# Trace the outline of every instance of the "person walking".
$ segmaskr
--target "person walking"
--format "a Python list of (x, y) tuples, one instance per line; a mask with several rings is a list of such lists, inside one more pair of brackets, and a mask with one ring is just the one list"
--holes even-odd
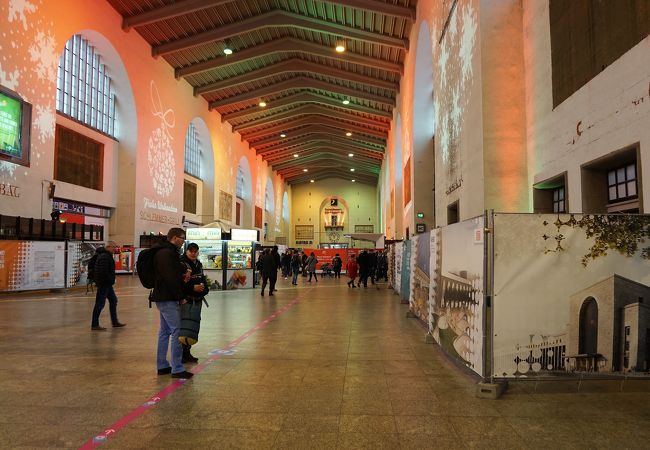
[(301, 264), (301, 260), (300, 255), (298, 251), (295, 251), (291, 259), (292, 282), (292, 285), (297, 285), (297, 281), (300, 270)]
[(99, 318), (105, 304), (107, 298), (109, 302), (109, 311), (113, 328), (125, 327), (126, 323), (120, 323), (117, 316), (117, 306), (118, 300), (113, 287), (116, 281), (115, 272), (115, 262), (113, 258), (117, 245), (113, 241), (109, 241), (105, 247), (100, 247), (96, 249), (93, 271), (93, 276), (97, 289), (95, 303), (93, 310), (91, 324), (91, 330), (98, 331), (106, 331), (105, 327), (100, 326)]
[(273, 293), (276, 289), (275, 288), (277, 280), (278, 273), (278, 269), (280, 269), (281, 265), (281, 259), (279, 254), (277, 245), (272, 248), (270, 255), (273, 259), (274, 268), (271, 272), (269, 277), (270, 285), (269, 291), (269, 295), (273, 295)]
[(380, 251), (378, 256), (377, 263), (377, 279), (383, 278), (387, 283), (388, 279), (387, 273), (388, 263), (386, 254), (384, 251)]
[[(181, 263), (186, 267), (189, 273), (184, 282), (183, 289), (188, 303), (181, 305), (181, 314), (182, 324), (186, 323), (191, 329), (186, 330), (182, 329), (181, 333), (185, 332), (192, 335), (191, 339), (197, 341), (200, 328), (201, 314), (202, 305), (209, 290), (203, 270), (202, 263), (198, 260), (199, 250), (199, 246), (195, 243), (190, 243), (181, 259)], [(186, 343), (182, 343), (183, 352), (182, 357), (182, 363), (197, 363), (199, 359), (191, 354), (191, 344), (187, 343), (189, 336), (186, 336)]]
[[(261, 296), (264, 296), (264, 292), (273, 271), (277, 272), (277, 268), (275, 265), (275, 261), (270, 253), (269, 249), (265, 249), (262, 254), (260, 258), (260, 262), (262, 279), (261, 292)], [(269, 296), (274, 294), (269, 286)]]
[(308, 282), (312, 282), (312, 274), (314, 278), (317, 283), (318, 281), (316, 273), (316, 266), (318, 262), (318, 261), (314, 253), (315, 252), (311, 252), (309, 257), (308, 258), (306, 263), (307, 267), (307, 270), (309, 274), (309, 278)]
[(303, 250), (301, 258), (302, 268), (302, 276), (305, 277), (307, 276), (307, 263), (308, 257), (304, 251)]
[(369, 274), (369, 258), (368, 254), (366, 250), (362, 250), (357, 259), (357, 261), (359, 272), (359, 281), (358, 283), (360, 287), (363, 282), (364, 287), (367, 287), (367, 281)]
[(370, 249), (368, 255), (368, 275), (371, 281), (372, 285), (376, 284), (375, 283), (377, 264), (377, 255), (374, 250), (375, 249)]
[(284, 253), (283, 253), (281, 258), (282, 274), (284, 279), (286, 280), (291, 272), (291, 261), (292, 257), (291, 253), (288, 251)]
[(347, 274), (350, 279), (347, 284), (348, 286), (353, 288), (356, 287), (354, 283), (356, 277), (358, 272), (358, 267), (356, 259), (354, 254), (351, 254), (347, 263), (346, 268)]
[(333, 259), (332, 262), (334, 277), (340, 279), (340, 275), (342, 267), (342, 260), (338, 253), (337, 253)]
[[(187, 299), (183, 289), (183, 277), (186, 273), (186, 267), (181, 263), (179, 252), (185, 240), (185, 231), (180, 228), (171, 228), (168, 232), (166, 241), (155, 246), (157, 250), (153, 258), (153, 265), (155, 276), (154, 288), (151, 294), (151, 300), (156, 304), (160, 318), (160, 326), (158, 334), (157, 359), (158, 375), (170, 374), (174, 378), (190, 379), (194, 374), (185, 370), (182, 361), (182, 355), (183, 351), (179, 339), (181, 317), (180, 312), (180, 305), (187, 303)], [(171, 365), (167, 358), (168, 348), (171, 355)]]

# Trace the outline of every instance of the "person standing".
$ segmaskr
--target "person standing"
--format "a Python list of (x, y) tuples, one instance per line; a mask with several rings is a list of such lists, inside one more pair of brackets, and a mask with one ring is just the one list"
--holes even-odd
[(388, 263), (386, 254), (384, 251), (380, 251), (378, 256), (377, 267), (377, 278), (384, 278), (385, 281), (388, 281), (387, 273)]
[(292, 285), (297, 285), (298, 273), (299, 275), (301, 264), (301, 260), (300, 255), (298, 251), (295, 251), (291, 259), (292, 282)]
[(351, 254), (347, 263), (346, 268), (347, 274), (350, 279), (347, 284), (348, 286), (353, 288), (356, 287), (354, 283), (358, 271), (358, 267), (356, 259), (354, 254)]
[[(185, 240), (185, 231), (180, 228), (171, 228), (167, 235), (167, 241), (155, 246), (156, 250), (153, 260), (155, 279), (154, 287), (151, 294), (151, 300), (156, 304), (160, 318), (160, 326), (158, 334), (157, 359), (158, 375), (170, 374), (174, 378), (190, 379), (194, 374), (185, 370), (182, 361), (182, 355), (183, 351), (179, 339), (181, 317), (180, 316), (180, 305), (187, 303), (187, 299), (183, 289), (183, 277), (186, 273), (186, 269), (181, 262), (179, 252)], [(168, 348), (170, 349), (171, 363), (167, 360)]]
[[(273, 272), (274, 261), (268, 249), (265, 249), (262, 254), (259, 261), (261, 270), (260, 268), (262, 279), (261, 292), (261, 296), (264, 296), (264, 292), (271, 275), (272, 270)], [(273, 295), (272, 291), (269, 287), (269, 295)]]
[(274, 245), (271, 251), (271, 256), (273, 260), (274, 270), (271, 271), (269, 279), (270, 282), (269, 295), (273, 295), (273, 293), (276, 289), (275, 288), (277, 280), (278, 272), (279, 267), (280, 268), (281, 264), (281, 260), (280, 256), (278, 252), (278, 247)]
[(333, 259), (332, 262), (333, 269), (334, 273), (334, 277), (340, 279), (340, 275), (342, 267), (342, 260), (339, 255), (338, 252)]
[(99, 318), (105, 304), (107, 298), (109, 302), (109, 311), (113, 328), (125, 327), (126, 323), (120, 323), (117, 316), (117, 306), (118, 300), (113, 287), (116, 281), (115, 272), (115, 262), (113, 258), (117, 245), (113, 241), (109, 241), (105, 247), (100, 247), (96, 249), (94, 265), (93, 269), (94, 273), (93, 277), (97, 288), (95, 303), (93, 310), (91, 324), (91, 330), (98, 331), (105, 331), (107, 328), (99, 326)]
[[(201, 311), (205, 295), (208, 295), (209, 290), (203, 270), (202, 263), (198, 260), (199, 246), (195, 243), (190, 243), (181, 259), (181, 263), (189, 270), (189, 276), (184, 282), (184, 292), (186, 296), (187, 303), (181, 307), (189, 320), (182, 314), (182, 318), (191, 325), (192, 330), (186, 330), (197, 339), (200, 327)], [(181, 345), (183, 349), (182, 363), (197, 363), (199, 359), (191, 354), (191, 345), (187, 343)]]
[(359, 272), (359, 287), (363, 283), (364, 287), (367, 287), (367, 281), (369, 274), (369, 258), (368, 253), (364, 250), (362, 250), (357, 259), (357, 261)]
[(377, 255), (374, 250), (375, 249), (370, 249), (368, 255), (368, 275), (371, 281), (372, 285), (376, 284), (375, 283), (377, 264)]
[(301, 258), (302, 268), (302, 276), (305, 277), (307, 276), (307, 263), (308, 257), (304, 251), (303, 250)]
[(308, 282), (312, 282), (312, 274), (314, 278), (317, 283), (318, 281), (316, 273), (316, 266), (318, 262), (318, 261), (313, 251), (312, 253), (311, 251), (310, 255), (307, 260), (306, 264), (308, 273), (309, 273), (309, 278)]
[(289, 275), (291, 272), (291, 262), (292, 256), (291, 254), (288, 250), (287, 252), (283, 254), (281, 258), (282, 270), (282, 274), (285, 280), (286, 280)]

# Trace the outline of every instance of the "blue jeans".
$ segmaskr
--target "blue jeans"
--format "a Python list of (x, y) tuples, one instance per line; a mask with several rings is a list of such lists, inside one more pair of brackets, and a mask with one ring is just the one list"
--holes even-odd
[(298, 274), (299, 274), (299, 270), (300, 269), (297, 268), (293, 269), (292, 279), (292, 283), (295, 284), (297, 284)]
[(113, 327), (119, 322), (117, 318), (117, 306), (118, 300), (112, 286), (103, 286), (101, 287), (97, 287), (96, 299), (93, 311), (91, 326), (95, 327), (99, 327), (99, 317), (105, 305), (106, 300), (108, 297), (109, 305), (109, 310)]
[(167, 359), (167, 354), (171, 339), (171, 363), (172, 373), (179, 373), (185, 371), (182, 361), (182, 346), (178, 339), (179, 335), (181, 318), (180, 317), (180, 308), (178, 302), (172, 301), (155, 302), (160, 314), (160, 327), (158, 335), (157, 360), (157, 369), (164, 369), (171, 366)]

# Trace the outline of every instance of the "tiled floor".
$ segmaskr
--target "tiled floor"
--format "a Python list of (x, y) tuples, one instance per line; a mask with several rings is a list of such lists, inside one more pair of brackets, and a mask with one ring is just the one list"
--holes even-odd
[[(223, 347), (296, 298), (300, 301), (238, 344), (235, 355), (222, 357), (109, 438), (101, 448), (185, 448), (192, 449), (253, 448), (377, 449), (416, 448), (650, 448), (650, 397), (644, 384), (620, 393), (618, 383), (595, 387), (586, 384), (578, 393), (574, 383), (548, 383), (533, 393), (532, 385), (515, 385), (500, 401), (480, 400), (474, 397), (475, 383), (451, 365), (434, 345), (424, 343), (424, 330), (412, 319), (405, 318), (406, 308), (386, 287), (349, 290), (343, 281), (329, 279), (310, 284), (301, 280), (298, 289), (281, 280), (277, 296), (260, 298), (257, 290), (209, 294), (210, 307), (204, 310), (200, 341), (193, 352), (204, 362), (210, 351)], [(118, 279), (119, 319), (129, 324), (126, 328), (91, 333), (90, 318), (94, 298), (81, 291), (0, 297), (0, 448), (77, 448), (129, 414), (172, 382), (155, 374), (155, 345), (158, 320), (157, 309), (148, 309), (145, 290), (128, 276)], [(102, 325), (110, 325), (107, 308), (102, 315)]]

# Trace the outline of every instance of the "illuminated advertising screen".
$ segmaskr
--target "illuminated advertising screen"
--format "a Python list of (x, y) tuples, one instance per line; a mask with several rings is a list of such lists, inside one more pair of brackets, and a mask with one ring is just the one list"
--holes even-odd
[(0, 92), (0, 152), (7, 156), (20, 158), (22, 153), (21, 144), (21, 130), (22, 108), (22, 103), (19, 101)]

